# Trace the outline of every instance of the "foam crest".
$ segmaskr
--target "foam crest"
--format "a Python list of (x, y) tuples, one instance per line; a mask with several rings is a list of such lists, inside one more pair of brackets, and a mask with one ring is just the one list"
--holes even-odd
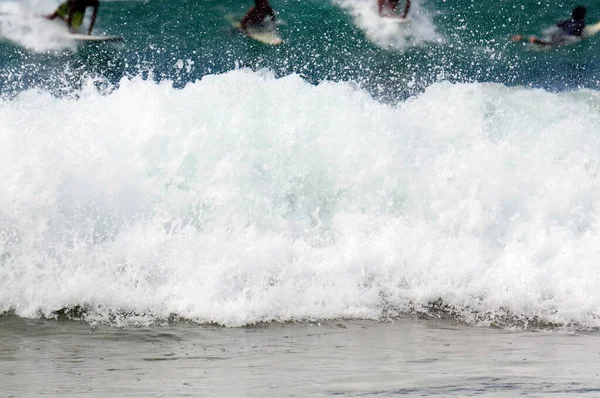
[(277, 79), (268, 74), (241, 70), (207, 77), (180, 90), (140, 79), (124, 80), (111, 95), (100, 95), (91, 85), (80, 93), (78, 101), (29, 90), (0, 106), (0, 293), (0, 311), (13, 310), (20, 316), (35, 317), (68, 306), (85, 305), (92, 319), (112, 320), (129, 313), (136, 322), (167, 318), (174, 313), (192, 320), (235, 326), (261, 321), (312, 318), (377, 318), (385, 314), (426, 309), (439, 298), (472, 323), (487, 322), (507, 312), (527, 320), (538, 316), (546, 322), (576, 322), (584, 326), (600, 326), (597, 263), (599, 252), (598, 138), (600, 96), (594, 91), (561, 94), (490, 84), (435, 84), (421, 95), (395, 107), (381, 104), (351, 84), (326, 82), (313, 87), (295, 75)]

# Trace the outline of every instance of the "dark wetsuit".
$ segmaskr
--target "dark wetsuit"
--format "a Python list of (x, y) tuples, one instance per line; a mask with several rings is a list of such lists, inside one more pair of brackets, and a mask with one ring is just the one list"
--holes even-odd
[(563, 34), (567, 36), (573, 36), (582, 37), (583, 31), (585, 27), (585, 19), (577, 20), (572, 19), (570, 20), (566, 20), (559, 23), (556, 26), (560, 28)]
[(275, 22), (275, 13), (273, 9), (268, 5), (264, 5), (262, 6), (257, 6), (252, 8), (248, 13), (241, 21), (241, 26), (244, 30), (250, 27), (260, 27), (264, 26), (265, 18), (270, 17), (271, 21)]
[[(379, 15), (384, 16), (388, 16), (389, 11), (395, 14), (396, 9), (399, 4), (400, 0), (378, 0)], [(411, 0), (406, 0), (406, 5), (403, 13), (401, 18), (406, 18), (410, 8), (411, 4)]]

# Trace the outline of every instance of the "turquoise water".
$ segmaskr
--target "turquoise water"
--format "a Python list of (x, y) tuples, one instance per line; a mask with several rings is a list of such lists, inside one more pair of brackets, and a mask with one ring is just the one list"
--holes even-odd
[[(371, 3), (365, 0), (329, 1), (322, 0), (298, 1), (272, 1), (282, 23), (279, 29), (286, 43), (279, 47), (267, 47), (232, 32), (224, 17), (230, 13), (242, 15), (250, 4), (236, 1), (189, 0), (169, 1), (103, 1), (95, 33), (118, 34), (126, 38), (123, 45), (85, 45), (75, 50), (55, 48), (50, 51), (33, 52), (14, 41), (0, 43), (2, 92), (13, 92), (34, 86), (67, 92), (81, 84), (81, 76), (98, 77), (114, 84), (124, 76), (147, 75), (158, 81), (168, 79), (178, 88), (209, 74), (223, 73), (241, 66), (257, 70), (265, 67), (279, 76), (297, 73), (312, 84), (326, 80), (356, 82), (380, 98), (399, 99), (421, 91), (433, 82), (445, 80), (457, 82), (497, 82), (508, 85), (527, 85), (554, 90), (574, 89), (579, 87), (598, 88), (600, 36), (571, 47), (537, 53), (520, 44), (509, 43), (507, 38), (516, 33), (539, 34), (540, 30), (570, 15), (571, 3), (544, 4), (532, 0), (510, 5), (495, 1), (437, 1), (417, 2), (413, 10), (414, 21), (408, 32), (398, 31), (396, 37), (409, 37), (409, 43), (394, 47), (394, 40), (373, 41), (364, 26), (356, 23), (355, 14)], [(588, 21), (600, 20), (600, 6), (589, 4)], [(431, 25), (431, 32), (415, 33), (424, 20)], [(47, 12), (53, 8), (44, 3), (33, 9)]]

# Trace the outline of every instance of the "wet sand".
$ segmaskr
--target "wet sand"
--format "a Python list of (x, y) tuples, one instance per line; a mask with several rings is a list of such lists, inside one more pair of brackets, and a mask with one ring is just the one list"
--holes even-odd
[(21, 397), (45, 395), (60, 396), (207, 396), (233, 397), (254, 396), (282, 397), (287, 396), (499, 396), (600, 396), (600, 335), (562, 332), (513, 332), (464, 326), (448, 321), (405, 319), (392, 323), (345, 321), (319, 324), (305, 323), (231, 329), (180, 324), (166, 327), (120, 329), (103, 326), (95, 328), (80, 322), (36, 321), (4, 316), (0, 318), (0, 396)]

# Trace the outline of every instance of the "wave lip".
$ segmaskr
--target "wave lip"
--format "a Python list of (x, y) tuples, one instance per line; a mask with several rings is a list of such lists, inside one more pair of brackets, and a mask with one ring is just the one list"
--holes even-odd
[(599, 124), (597, 91), (556, 94), (495, 84), (434, 84), (420, 95), (396, 106), (383, 105), (352, 84), (324, 82), (314, 87), (295, 75), (277, 79), (268, 73), (242, 70), (207, 77), (178, 91), (168, 82), (158, 84), (141, 79), (125, 80), (108, 96), (90, 88), (81, 92), (77, 101), (28, 90), (0, 108), (0, 308), (25, 317), (50, 316), (59, 309), (81, 306), (90, 320), (145, 322), (177, 316), (198, 322), (240, 326), (258, 322), (346, 318), (382, 319), (408, 313), (448, 314), (473, 324), (523, 325), (528, 322), (596, 328), (600, 312), (597, 277), (599, 200), (597, 185), (599, 142), (595, 135)]

